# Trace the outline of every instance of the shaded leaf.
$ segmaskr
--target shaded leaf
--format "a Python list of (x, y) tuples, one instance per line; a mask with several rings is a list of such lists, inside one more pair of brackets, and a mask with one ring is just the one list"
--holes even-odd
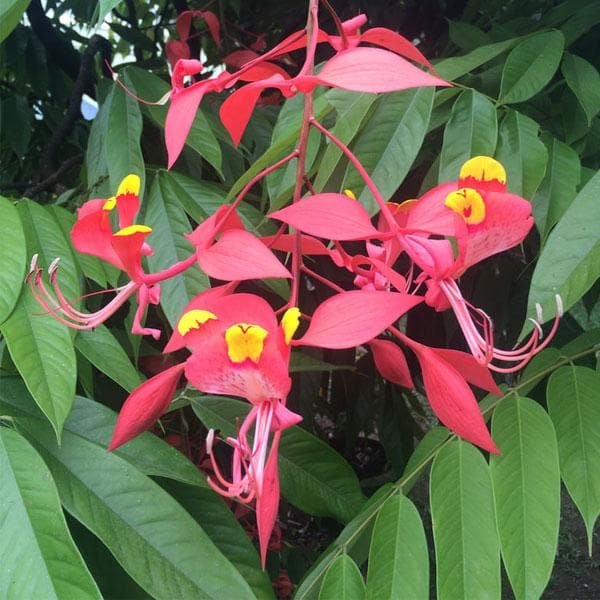
[(6, 39), (19, 22), (23, 14), (26, 10), (29, 4), (30, 0), (5, 0), (0, 7), (0, 42)]
[(577, 98), (583, 109), (587, 117), (589, 124), (600, 109), (600, 75), (595, 67), (586, 60), (578, 56), (567, 53), (564, 57), (561, 65), (561, 69), (567, 83)]

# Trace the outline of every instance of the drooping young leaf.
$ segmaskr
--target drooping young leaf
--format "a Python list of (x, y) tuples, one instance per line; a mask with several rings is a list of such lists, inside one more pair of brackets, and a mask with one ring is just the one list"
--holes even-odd
[(461, 598), (500, 598), (500, 548), (494, 515), (494, 499), (488, 466), (479, 450), (463, 441), (454, 441), (443, 447), (436, 456), (433, 463), (430, 478), (430, 501), (436, 556), (437, 596), (439, 600)]
[(529, 99), (543, 89), (552, 78), (559, 66), (564, 46), (564, 36), (558, 31), (548, 31), (539, 33), (526, 39), (513, 49), (508, 56), (503, 68), (499, 102), (503, 104), (522, 102)]
[(347, 554), (342, 554), (333, 562), (327, 571), (322, 582), (319, 594), (319, 600), (363, 600), (365, 597), (365, 585), (361, 574), (355, 562)]
[(500, 125), (498, 145), (496, 157), (507, 170), (507, 190), (530, 200), (540, 184), (545, 174), (548, 155), (546, 148), (538, 136), (539, 124), (521, 113), (510, 109)]
[[(76, 373), (76, 361), (72, 338), (68, 329), (50, 316), (43, 314), (43, 309), (37, 304), (30, 290), (26, 289), (21, 295), (10, 317), (0, 327), (12, 359), (36, 402), (51, 422), (58, 436), (72, 405), (75, 393)], [(38, 252), (40, 264), (46, 266), (58, 256), (64, 261), (64, 266), (59, 275), (60, 284), (67, 298), (77, 298), (79, 294), (76, 269), (71, 249), (67, 246), (59, 226), (48, 211), (40, 205), (29, 201), (21, 201), (17, 207), (25, 233), (28, 257)]]
[(424, 528), (419, 514), (413, 503), (403, 495), (399, 494), (388, 499), (377, 516), (371, 542), (367, 580), (367, 598), (374, 600), (381, 598), (427, 598), (429, 591), (429, 560)]
[[(318, 516), (330, 516), (344, 523), (350, 521), (360, 509), (364, 501), (357, 478), (349, 464), (333, 448), (299, 427), (295, 426), (286, 430), (281, 437), (279, 452), (279, 461), (281, 492), (286, 499), (305, 512)], [(206, 427), (220, 430), (222, 436), (235, 435), (237, 420), (245, 417), (249, 410), (247, 403), (229, 398), (213, 396), (204, 396), (200, 398), (192, 398), (192, 407)]]
[(549, 580), (556, 553), (560, 512), (560, 477), (557, 445), (555, 431), (549, 416), (540, 405), (530, 399), (511, 394), (498, 405), (494, 412), (492, 422), (492, 433), (502, 451), (501, 455), (491, 457), (491, 469), (499, 534), (504, 565), (514, 593), (517, 600), (540, 597)]
[(600, 421), (600, 376), (591, 369), (571, 365), (562, 367), (553, 373), (548, 382), (547, 397), (549, 413), (556, 429), (561, 475), (570, 494), (584, 519), (588, 536), (588, 547), (591, 556), (594, 524), (600, 512), (600, 433), (597, 426)]
[(17, 209), (9, 199), (0, 196), (0, 256), (2, 256), (2, 269), (0, 269), (0, 325), (4, 322), (10, 315), (22, 291), (27, 261), (25, 237)]
[(493, 104), (481, 94), (473, 90), (466, 90), (458, 98), (453, 106), (450, 118), (445, 128), (440, 159), (438, 182), (443, 183), (457, 179), (462, 165), (471, 158), (478, 155), (484, 155), (493, 156), (496, 148), (497, 138), (497, 123), (496, 110)]
[(26, 440), (17, 433), (4, 427), (0, 427), (0, 486), (2, 490), (2, 500), (0, 504), (0, 536), (2, 540), (0, 547), (0, 595), (5, 598), (44, 598), (58, 600), (62, 598), (100, 599), (101, 595), (84, 562), (68, 530), (53, 479), (42, 459)]
[(589, 124), (600, 109), (600, 75), (595, 67), (586, 60), (578, 56), (566, 53), (563, 59), (561, 66), (562, 73), (567, 83), (577, 98), (585, 113)]
[[(528, 306), (528, 314), (535, 314), (535, 304), (540, 303), (543, 309), (545, 320), (550, 320), (556, 312), (555, 295), (560, 294), (565, 311), (575, 304), (600, 276), (600, 244), (597, 233), (600, 228), (600, 204), (596, 201), (600, 193), (600, 172), (593, 176), (579, 193), (549, 236), (534, 270), (529, 293)], [(525, 322), (522, 334), (532, 330), (531, 322)]]
[(168, 599), (184, 597), (218, 597), (253, 598), (254, 594), (235, 567), (218, 549), (199, 525), (167, 492), (124, 460), (75, 434), (64, 432), (62, 445), (58, 447), (48, 427), (38, 419), (19, 418), (18, 426), (42, 455), (54, 477), (63, 505), (78, 520), (97, 535), (110, 550), (130, 576), (153, 597)]

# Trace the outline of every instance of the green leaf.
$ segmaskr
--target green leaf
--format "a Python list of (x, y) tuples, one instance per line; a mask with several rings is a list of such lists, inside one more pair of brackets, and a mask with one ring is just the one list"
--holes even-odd
[[(143, 196), (145, 177), (144, 161), (141, 149), (140, 140), (143, 126), (142, 117), (138, 101), (129, 96), (116, 82), (106, 100), (108, 114), (106, 128), (104, 136), (104, 149), (111, 189), (114, 194), (123, 178), (130, 174), (137, 174), (141, 179), (140, 196)], [(135, 94), (135, 88), (131, 91)]]
[[(424, 87), (383, 95), (377, 103), (373, 114), (357, 138), (353, 146), (353, 151), (372, 178), (385, 200), (389, 200), (405, 178), (420, 149), (427, 130), (433, 104), (435, 89), (431, 87)], [(371, 214), (376, 213), (379, 209), (375, 199), (354, 167), (349, 163), (342, 187), (351, 189)]]
[(63, 598), (100, 599), (101, 595), (76, 546), (67, 527), (54, 481), (43, 460), (24, 438), (14, 431), (0, 426), (0, 488), (2, 492), (0, 503), (0, 534), (2, 541), (0, 556), (2, 567), (0, 574), (0, 596), (4, 598), (39, 598), (59, 600)]
[(196, 521), (163, 489), (124, 460), (75, 434), (64, 432), (62, 445), (58, 447), (48, 428), (39, 420), (19, 418), (17, 424), (42, 455), (55, 479), (63, 505), (72, 515), (100, 538), (131, 577), (154, 598), (254, 598), (253, 594), (241, 575), (217, 548)]
[(367, 583), (367, 598), (375, 600), (381, 598), (427, 598), (429, 594), (429, 560), (424, 528), (419, 514), (413, 503), (403, 495), (398, 495), (388, 499), (379, 513), (374, 527), (370, 550)]
[(549, 347), (533, 357), (523, 370), (519, 381), (518, 390), (521, 395), (525, 395), (530, 391), (543, 379), (548, 376), (551, 371), (553, 366), (563, 358), (563, 353), (556, 348)]
[(28, 103), (26, 97), (20, 95), (12, 94), (3, 99), (0, 106), (2, 129), (2, 135), (7, 143), (12, 149), (20, 161), (24, 159), (26, 153), (30, 142), (33, 117), (33, 112)]
[(97, 17), (95, 24), (97, 27), (111, 11), (118, 6), (121, 0), (99, 0), (95, 13)]
[(543, 239), (547, 238), (551, 230), (561, 218), (571, 204), (576, 195), (576, 189), (580, 180), (580, 159), (576, 152), (569, 146), (553, 137), (542, 138), (548, 150), (548, 161), (546, 173), (532, 201), (536, 226), (542, 235)]
[(27, 8), (31, 0), (5, 0), (0, 6), (0, 42), (4, 41), (17, 25)]
[[(208, 162), (222, 178), (222, 154), (220, 145), (203, 112), (199, 109), (185, 143)], [(134, 67), (127, 67), (123, 72), (125, 83), (129, 86), (134, 87), (138, 96), (150, 100), (158, 100), (170, 90), (170, 86), (159, 77), (145, 70)], [(168, 107), (158, 105), (144, 105), (143, 109), (160, 128), (164, 128)]]
[(562, 73), (568, 85), (576, 96), (584, 111), (590, 125), (593, 118), (600, 110), (600, 75), (595, 67), (586, 60), (578, 56), (566, 53), (563, 59), (561, 66)]
[(130, 393), (141, 383), (140, 375), (134, 366), (121, 345), (105, 325), (100, 325), (92, 331), (84, 330), (78, 332), (75, 341), (76, 348), (97, 368)]
[[(540, 303), (544, 311), (545, 321), (551, 319), (556, 312), (555, 295), (560, 294), (565, 311), (575, 304), (600, 276), (600, 240), (597, 235), (600, 230), (600, 172), (593, 177), (579, 193), (559, 222), (551, 232), (538, 260), (532, 277), (528, 302), (528, 314), (535, 314), (535, 304)], [(521, 335), (532, 330), (531, 322), (525, 322)]]
[(438, 179), (439, 183), (456, 180), (459, 174), (460, 169), (467, 160), (478, 155), (484, 155), (493, 156), (496, 148), (497, 136), (497, 125), (496, 110), (493, 104), (481, 94), (473, 90), (466, 90), (458, 98), (454, 104), (450, 118), (445, 128), (441, 153)]
[[(208, 488), (205, 478), (195, 465), (180, 452), (152, 433), (145, 432), (113, 452), (147, 475), (168, 478), (198, 487)], [(107, 448), (114, 431), (117, 415), (113, 410), (93, 400), (77, 396), (70, 415), (64, 425), (64, 429), (102, 447)], [(0, 388), (0, 415), (19, 417), (33, 417), (43, 420), (43, 415), (34, 402), (21, 380), (13, 377), (3, 379)]]
[[(154, 249), (154, 254), (147, 259), (150, 269), (155, 272), (165, 269), (178, 262), (187, 258), (194, 253), (194, 247), (182, 236), (187, 233), (191, 233), (192, 229), (187, 216), (171, 192), (169, 176), (163, 171), (159, 171), (152, 184), (145, 212), (145, 222), (154, 230), (148, 240)], [(184, 308), (193, 297), (210, 286), (209, 278), (198, 268), (194, 267), (187, 270), (182, 274), (161, 283), (161, 305), (170, 323), (174, 327), (178, 321)]]
[(319, 595), (319, 600), (361, 600), (365, 598), (365, 585), (361, 574), (357, 566), (352, 559), (347, 555), (341, 555), (330, 566), (326, 573), (322, 583)]
[(567, 45), (571, 45), (576, 40), (600, 22), (600, 5), (596, 2), (587, 2), (587, 6), (583, 7), (575, 12), (560, 28), (565, 38)]
[(526, 39), (513, 49), (508, 56), (503, 69), (499, 102), (503, 104), (522, 102), (532, 97), (544, 88), (552, 78), (559, 66), (563, 51), (565, 41), (563, 35), (558, 31), (549, 31), (539, 33)]
[[(336, 109), (336, 118), (335, 125), (329, 130), (344, 144), (349, 145), (363, 125), (366, 117), (373, 104), (378, 98), (377, 94), (359, 93), (336, 89), (331, 89), (326, 94), (327, 101)], [(327, 141), (327, 147), (319, 162), (319, 167), (313, 185), (315, 191), (322, 191), (326, 188), (332, 190), (328, 184), (337, 168), (344, 161), (342, 151), (333, 143)]]
[[(5, 338), (11, 357), (35, 400), (52, 424), (58, 437), (74, 400), (76, 377), (76, 359), (71, 335), (67, 327), (48, 315), (40, 314), (44, 311), (36, 302), (30, 290), (25, 290), (21, 295), (10, 317), (0, 328)], [(40, 265), (47, 265), (58, 256), (65, 262), (59, 276), (60, 283), (66, 298), (77, 298), (79, 294), (76, 269), (70, 248), (66, 244), (60, 228), (50, 213), (40, 205), (29, 201), (21, 201), (17, 207), (25, 233), (28, 256), (38, 252)]]
[(510, 109), (500, 125), (498, 146), (496, 156), (506, 169), (508, 191), (529, 199), (533, 196), (544, 176), (548, 159), (548, 152), (545, 146), (538, 136), (539, 124), (523, 114)]
[[(333, 517), (343, 523), (350, 521), (358, 512), (365, 500), (354, 472), (342, 456), (325, 443), (306, 431), (297, 426), (288, 429), (282, 434), (279, 451), (279, 463), (281, 490), (283, 496), (300, 509), (312, 515)], [(195, 413), (208, 428), (219, 429), (223, 436), (235, 436), (237, 418), (243, 419), (249, 411), (249, 404), (226, 397), (210, 396), (192, 397), (191, 402)]]
[(549, 580), (556, 553), (560, 513), (560, 477), (556, 436), (552, 422), (543, 408), (532, 400), (512, 394), (503, 400), (494, 411), (492, 422), (492, 436), (503, 454), (491, 457), (491, 469), (494, 493), (497, 507), (497, 520), (504, 565), (514, 593), (517, 600), (540, 597)]
[(116, 189), (111, 189), (108, 174), (108, 169), (107, 158), (105, 150), (105, 141), (110, 105), (106, 100), (100, 104), (98, 111), (91, 125), (86, 152), (85, 161), (87, 185), (94, 197), (109, 197), (116, 192)]
[(494, 499), (488, 466), (480, 451), (464, 441), (452, 441), (439, 451), (433, 463), (430, 478), (430, 505), (436, 556), (437, 596), (438, 600), (462, 598), (500, 598), (501, 593), (500, 572), (500, 550), (494, 514)]
[(22, 291), (27, 259), (26, 252), (26, 241), (18, 211), (12, 202), (6, 198), (0, 196), (0, 256), (2, 256), (2, 269), (0, 269), (0, 325), (4, 322), (10, 315)]
[(448, 33), (451, 41), (462, 50), (471, 50), (489, 44), (490, 40), (490, 36), (471, 23), (458, 21), (450, 21)]
[(600, 431), (598, 427), (600, 420), (600, 376), (594, 371), (584, 367), (564, 366), (551, 375), (548, 384), (547, 395), (548, 409), (557, 434), (561, 475), (570, 494), (584, 519), (588, 536), (589, 553), (591, 557), (594, 525), (600, 512)]
[(353, 370), (356, 368), (351, 365), (339, 365), (328, 363), (311, 356), (298, 351), (291, 351), (289, 373), (308, 372), (323, 372), (341, 370)]

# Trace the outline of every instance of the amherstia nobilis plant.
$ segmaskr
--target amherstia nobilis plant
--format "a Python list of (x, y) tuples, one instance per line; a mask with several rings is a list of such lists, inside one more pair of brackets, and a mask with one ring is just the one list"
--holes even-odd
[[(200, 269), (213, 279), (225, 282), (197, 295), (184, 310), (164, 350), (165, 354), (187, 348), (191, 356), (146, 381), (130, 394), (119, 415), (110, 449), (118, 448), (151, 426), (169, 407), (182, 376), (199, 391), (245, 398), (252, 408), (234, 436), (226, 440), (233, 450), (231, 468), (225, 473), (211, 455), (215, 432), (210, 430), (206, 443), (215, 475), (208, 482), (217, 493), (244, 503), (255, 502), (261, 557), (263, 566), (279, 503), (278, 450), (282, 431), (302, 420), (285, 406), (292, 383), (289, 374), (290, 348), (297, 345), (336, 349), (368, 345), (381, 376), (406, 388), (414, 385), (403, 349), (411, 350), (418, 360), (428, 401), (440, 421), (461, 437), (494, 454), (502, 451), (492, 440), (470, 385), (501, 395), (489, 370), (505, 373), (518, 370), (551, 340), (563, 310), (557, 297), (557, 318), (544, 340), (539, 316), (531, 337), (515, 350), (502, 350), (495, 347), (493, 319), (463, 298), (458, 280), (472, 265), (521, 243), (534, 225), (529, 201), (507, 191), (503, 165), (488, 156), (475, 156), (465, 163), (453, 182), (442, 183), (419, 198), (397, 203), (386, 202), (366, 170), (349, 148), (313, 116), (313, 91), (319, 86), (359, 92), (382, 93), (423, 86), (450, 86), (436, 75), (427, 59), (401, 35), (383, 28), (359, 30), (367, 22), (364, 14), (343, 23), (334, 18), (339, 30), (333, 35), (319, 28), (317, 0), (311, 0), (306, 30), (297, 32), (267, 52), (243, 51), (224, 60), (238, 69), (185, 85), (186, 79), (202, 73), (203, 64), (190, 58), (186, 42), (193, 14), (182, 13), (178, 25), (180, 39), (169, 43), (168, 56), (174, 64), (165, 136), (170, 168), (182, 150), (197, 109), (206, 93), (224, 95), (219, 117), (237, 146), (263, 91), (274, 87), (286, 98), (302, 93), (304, 100), (301, 130), (293, 151), (253, 176), (231, 204), (222, 206), (186, 237), (190, 244), (190, 257), (158, 273), (147, 273), (142, 266), (143, 257), (152, 255), (152, 228), (135, 222), (139, 207), (140, 178), (135, 174), (128, 175), (111, 198), (94, 199), (84, 204), (71, 231), (72, 244), (79, 252), (94, 255), (120, 269), (131, 281), (116, 289), (115, 299), (93, 314), (82, 313), (65, 296), (58, 285), (56, 261), (49, 268), (51, 289), (46, 286), (35, 258), (28, 279), (35, 298), (47, 312), (75, 329), (92, 329), (104, 321), (136, 293), (138, 305), (131, 332), (160, 339), (161, 331), (142, 326), (147, 307), (160, 302), (160, 283), (189, 269)], [(338, 147), (356, 169), (380, 208), (376, 225), (352, 193), (315, 193), (306, 168), (308, 137), (313, 129)], [(246, 230), (236, 210), (254, 185), (295, 158), (297, 166), (292, 204), (268, 215), (280, 225), (275, 235), (261, 238)], [(397, 321), (421, 303), (436, 311), (453, 310), (470, 352), (427, 346), (410, 338)], [(288, 301), (275, 308), (259, 296), (235, 291), (242, 280), (283, 277), (292, 281)], [(300, 304), (299, 291), (302, 276), (321, 282), (335, 293), (308, 315)], [(309, 267), (308, 256), (328, 257), (341, 272), (352, 272), (355, 289), (349, 290)], [(305, 47), (307, 58), (294, 76), (276, 62), (279, 56)], [(321, 42), (333, 48), (333, 56), (315, 69), (315, 49)], [(218, 21), (200, 12), (218, 41)], [(363, 252), (351, 252), (346, 242), (360, 242)], [(308, 324), (300, 338), (295, 334), (301, 323)]]

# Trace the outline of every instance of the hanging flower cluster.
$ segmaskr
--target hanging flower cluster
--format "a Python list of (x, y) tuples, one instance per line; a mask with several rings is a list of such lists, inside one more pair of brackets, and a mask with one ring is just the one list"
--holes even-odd
[[(158, 273), (145, 273), (142, 258), (151, 254), (152, 229), (135, 221), (139, 208), (140, 178), (133, 174), (125, 178), (113, 197), (90, 200), (80, 210), (70, 236), (78, 252), (96, 256), (120, 269), (131, 281), (116, 289), (116, 297), (97, 313), (83, 313), (64, 297), (58, 284), (56, 262), (49, 267), (49, 289), (35, 260), (27, 279), (36, 298), (48, 313), (75, 329), (93, 329), (131, 298), (138, 302), (131, 332), (160, 339), (161, 332), (141, 325), (148, 305), (160, 303), (160, 282), (195, 267), (225, 284), (203, 291), (184, 309), (164, 350), (165, 354), (188, 348), (189, 358), (149, 379), (132, 392), (121, 409), (109, 450), (115, 449), (151, 426), (169, 407), (181, 377), (202, 392), (245, 398), (252, 407), (235, 436), (225, 440), (232, 448), (232, 466), (226, 474), (211, 455), (215, 432), (209, 431), (206, 447), (212, 462), (211, 487), (221, 495), (246, 503), (255, 502), (262, 563), (276, 518), (279, 499), (277, 455), (282, 432), (302, 419), (285, 406), (290, 387), (289, 362), (292, 345), (336, 349), (368, 345), (381, 376), (408, 389), (415, 385), (403, 349), (411, 350), (419, 362), (426, 395), (437, 418), (456, 434), (495, 454), (499, 451), (490, 436), (470, 385), (501, 395), (490, 371), (511, 372), (519, 369), (546, 345), (557, 328), (562, 309), (557, 297), (558, 313), (550, 334), (542, 341), (541, 316), (531, 337), (519, 349), (496, 349), (492, 319), (464, 298), (457, 281), (466, 270), (486, 258), (523, 242), (533, 224), (529, 201), (507, 191), (504, 167), (491, 157), (476, 156), (464, 163), (455, 181), (441, 184), (420, 197), (399, 204), (386, 202), (361, 163), (345, 145), (316, 120), (312, 112), (312, 93), (318, 85), (360, 92), (382, 93), (421, 86), (446, 86), (422, 54), (401, 35), (382, 27), (359, 32), (368, 19), (363, 15), (339, 24), (336, 36), (319, 29), (316, 1), (311, 0), (308, 25), (267, 52), (240, 51), (224, 60), (238, 69), (184, 86), (184, 79), (202, 72), (203, 64), (190, 58), (186, 42), (192, 17), (203, 17), (218, 40), (218, 22), (211, 13), (183, 13), (178, 26), (180, 41), (171, 43), (169, 57), (175, 61), (165, 135), (170, 168), (183, 147), (200, 102), (207, 93), (226, 94), (220, 110), (221, 121), (237, 146), (263, 90), (275, 88), (286, 98), (303, 93), (306, 103), (298, 142), (293, 151), (252, 178), (231, 205), (222, 206), (186, 237), (191, 245), (190, 257)], [(313, 128), (341, 150), (361, 176), (381, 209), (376, 225), (351, 193), (314, 193), (304, 169), (308, 135)], [(276, 235), (260, 238), (245, 229), (236, 209), (257, 181), (297, 158), (296, 184), (291, 205), (268, 215), (281, 225)], [(429, 347), (408, 337), (398, 324), (400, 317), (423, 302), (436, 311), (453, 310), (470, 352)], [(276, 312), (262, 297), (235, 291), (241, 280), (283, 277), (292, 281), (289, 301)], [(309, 277), (336, 292), (309, 316), (299, 312), (300, 278)], [(305, 256), (328, 256), (335, 266), (354, 275), (354, 289), (348, 290), (308, 267)], [(286, 53), (306, 47), (306, 60), (296, 75), (289, 75), (276, 61)], [(335, 54), (314, 73), (315, 47), (321, 43), (329, 44)], [(360, 241), (364, 251), (351, 254), (342, 243)], [(294, 336), (303, 319), (309, 324), (300, 338)], [(285, 265), (273, 251), (286, 253)]]

